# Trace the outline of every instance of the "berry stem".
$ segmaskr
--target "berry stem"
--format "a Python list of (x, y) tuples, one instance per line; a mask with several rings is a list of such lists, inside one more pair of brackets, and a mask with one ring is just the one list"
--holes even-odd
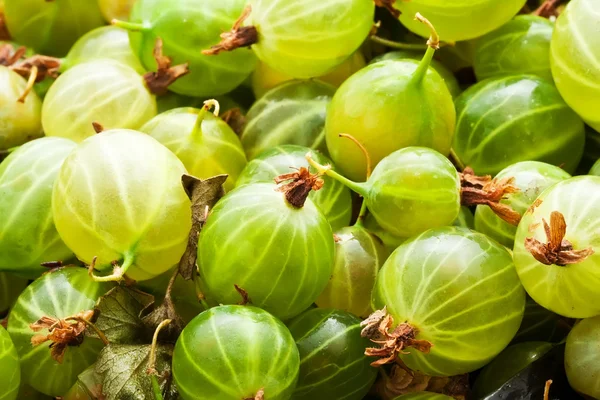
[(75, 316), (71, 317), (65, 318), (65, 321), (75, 321), (83, 323), (90, 327), (98, 336), (105, 346), (110, 344), (109, 341), (105, 335), (95, 324), (90, 321), (85, 319), (78, 316)]
[(122, 265), (118, 265), (118, 262), (113, 262), (113, 273), (109, 275), (105, 276), (99, 276), (94, 274), (94, 270), (97, 258), (98, 257), (94, 257), (88, 269), (89, 276), (96, 282), (107, 282), (120, 281), (125, 279), (125, 275), (128, 269), (132, 266), (134, 262), (134, 258), (132, 255), (126, 254)]
[(466, 167), (464, 163), (461, 161), (456, 152), (452, 147), (450, 150), (450, 158), (451, 160), (459, 170), (460, 172), (464, 171)]
[(153, 335), (153, 337), (149, 357), (148, 367), (146, 373), (150, 375), (155, 375), (158, 373), (156, 369), (156, 349), (158, 345), (158, 337), (161, 331), (165, 326), (169, 325), (172, 321), (171, 319), (165, 319), (158, 325)]
[(124, 29), (133, 32), (140, 32), (147, 31), (151, 28), (141, 23), (137, 23), (115, 19), (113, 19), (110, 24)]
[(436, 30), (429, 20), (428, 20), (419, 13), (417, 13), (414, 19), (427, 25), (431, 32), (431, 35), (427, 42), (428, 47), (426, 52), (419, 64), (416, 70), (411, 79), (411, 82), (415, 84), (420, 84), (423, 80), (428, 70), (434, 55), (435, 50), (439, 49), (440, 45), (440, 40)]
[(328, 176), (340, 182), (352, 190), (364, 197), (366, 197), (367, 193), (367, 182), (361, 183), (352, 181), (338, 173), (332, 170), (330, 165), (325, 166), (320, 164), (313, 159), (310, 152), (305, 155), (305, 157), (310, 166), (311, 166), (317, 170), (319, 174)]
[(157, 377), (155, 375), (151, 375), (151, 380), (153, 392), (155, 399), (156, 400), (164, 400), (164, 399), (161, 392), (160, 387), (158, 383)]
[(198, 112), (194, 127), (191, 134), (193, 138), (199, 139), (202, 135), (202, 123), (204, 120), (211, 107), (215, 107), (213, 113), (217, 118), (220, 110), (220, 106), (218, 101), (214, 99), (204, 101), (203, 107)]
[[(370, 155), (368, 151), (364, 145), (354, 137), (348, 134), (339, 134), (338, 137), (346, 138), (352, 140), (360, 149), (363, 152), (367, 166), (366, 171), (366, 180), (368, 181), (372, 173), (372, 163)], [(357, 220), (355, 224), (357, 226), (362, 226), (364, 218), (366, 217), (367, 209), (365, 198), (363, 196), (363, 199)]]
[(32, 66), (30, 74), (25, 89), (17, 101), (17, 102), (22, 103), (24, 103), (27, 97), (33, 88), (34, 85), (37, 79), (38, 74), (38, 70), (37, 66)]
[(405, 43), (394, 41), (380, 37), (376, 35), (370, 36), (370, 40), (376, 43), (392, 48), (396, 49), (411, 50), (415, 50), (419, 51), (427, 49), (428, 47), (427, 45), (419, 44)]

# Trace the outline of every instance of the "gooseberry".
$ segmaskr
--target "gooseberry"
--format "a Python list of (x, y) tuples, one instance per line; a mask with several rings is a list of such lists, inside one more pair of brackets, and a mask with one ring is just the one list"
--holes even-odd
[(539, 305), (528, 296), (526, 302), (525, 313), (520, 327), (512, 342), (515, 343), (537, 341), (559, 342), (565, 338), (569, 332), (572, 326), (569, 320), (554, 313)]
[(26, 46), (34, 48), (38, 52), (54, 56), (64, 56), (77, 39), (90, 30), (104, 24), (104, 20), (100, 11), (97, 0), (79, 0), (75, 2), (68, 0), (54, 0), (50, 1), (38, 0), (5, 0), (4, 11), (7, 27), (15, 41)]
[(254, 103), (246, 115), (247, 121), (241, 136), (242, 144), (249, 159), (252, 159), (264, 151), (276, 146), (287, 144), (293, 144), (326, 151), (324, 128), (327, 108), (335, 92), (335, 87), (318, 81), (290, 81), (282, 84), (271, 90)]
[(127, 65), (111, 60), (97, 60), (76, 65), (60, 76), (50, 88), (44, 100), (42, 111), (42, 122), (46, 135), (64, 137), (79, 142), (95, 134), (93, 122), (101, 124), (105, 129), (118, 128), (137, 129), (156, 115), (156, 100), (145, 85), (144, 80), (136, 71)]
[(136, 0), (98, 0), (99, 7), (104, 17), (107, 22), (111, 22), (113, 19), (128, 20), (132, 8)]
[(465, 228), (475, 229), (474, 215), (468, 207), (461, 206), (459, 213), (457, 217), (454, 221), (452, 225)]
[(600, 40), (597, 33), (598, 15), (600, 11), (600, 4), (594, 0), (574, 0), (568, 3), (563, 13), (558, 17), (551, 43), (551, 52), (550, 57), (553, 77), (557, 88), (567, 104), (585, 120), (591, 127), (600, 133), (600, 117), (597, 111), (600, 106), (600, 87), (597, 83), (600, 79), (600, 70), (597, 63), (600, 58)]
[(153, 54), (156, 39), (161, 38), (164, 44), (164, 53), (177, 64), (188, 63), (190, 73), (170, 86), (169, 90), (179, 94), (198, 97), (213, 96), (228, 93), (242, 83), (256, 67), (256, 57), (249, 51), (242, 51), (211, 57), (202, 54), (199, 49), (205, 49), (216, 42), (220, 34), (228, 30), (242, 11), (246, 4), (246, 0), (197, 1), (148, 0), (137, 0), (132, 10), (129, 22), (117, 21), (113, 23), (129, 30), (132, 47), (147, 70), (157, 71), (157, 64)]
[(568, 380), (571, 386), (578, 392), (596, 399), (600, 398), (600, 389), (599, 382), (600, 370), (597, 361), (600, 356), (600, 317), (593, 317), (579, 322), (570, 333), (566, 341), (565, 356), (565, 368)]
[[(308, 168), (309, 164), (304, 156), (311, 150), (306, 147), (295, 145), (281, 145), (262, 152), (250, 161), (238, 177), (236, 185), (241, 186), (246, 184), (262, 182), (267, 183), (272, 182), (278, 176), (289, 172), (293, 169)], [(329, 177), (323, 176), (324, 186), (319, 190), (310, 192), (309, 197), (317, 207), (319, 207), (329, 222), (333, 230), (341, 229), (349, 224), (352, 211), (352, 200), (350, 190), (341, 183)], [(317, 162), (328, 165), (330, 159), (319, 153), (315, 153), (314, 157)]]
[[(368, 167), (373, 167), (386, 156), (396, 150), (410, 146), (419, 146), (430, 147), (444, 154), (449, 154), (455, 123), (455, 113), (452, 97), (442, 77), (429, 66), (440, 39), (431, 26), (432, 35), (428, 49), (420, 62), (409, 59), (383, 61), (370, 65), (353, 75), (337, 90), (328, 108), (325, 131), (328, 151), (335, 164), (346, 177), (355, 180), (365, 180)], [(350, 134), (366, 148), (374, 165), (368, 166), (359, 148), (349, 141), (340, 138), (338, 134)], [(419, 16), (424, 23), (429, 22)]]
[(235, 400), (257, 398), (259, 393), (267, 400), (285, 400), (290, 398), (297, 382), (300, 360), (294, 339), (285, 325), (264, 310), (249, 306), (230, 305), (211, 308), (194, 318), (183, 330), (177, 341), (173, 355), (173, 377), (180, 395), (185, 400)]
[(503, 169), (519, 161), (541, 161), (562, 167), (569, 173), (574, 171), (581, 158), (585, 139), (584, 125), (581, 119), (567, 106), (552, 83), (535, 76), (520, 75), (486, 80), (471, 87), (461, 94), (456, 100), (457, 121), (453, 144), (453, 149), (462, 164), (470, 166), (479, 174), (497, 174)]
[(21, 377), (21, 372), (19, 364), (19, 357), (16, 349), (7, 331), (0, 325), (0, 386), (2, 389), (2, 400), (17, 400)]
[[(556, 166), (536, 161), (524, 161), (509, 166), (496, 175), (496, 179), (510, 179), (512, 184), (518, 189), (515, 193), (507, 193), (500, 202), (508, 206), (521, 215), (525, 212), (543, 190), (556, 183), (571, 177), (568, 173)], [(499, 217), (487, 206), (479, 205), (475, 213), (475, 230), (485, 234), (507, 247), (512, 248), (514, 244), (514, 238), (518, 227), (509, 223)]]
[(600, 160), (598, 160), (592, 167), (589, 172), (589, 176), (590, 175), (600, 176)]
[(61, 396), (75, 383), (78, 374), (94, 363), (103, 344), (99, 339), (82, 336), (87, 325), (81, 320), (89, 320), (97, 300), (111, 287), (107, 284), (91, 281), (85, 269), (76, 267), (65, 267), (43, 275), (27, 287), (19, 297), (9, 316), (8, 329), (20, 358), (22, 381), (37, 390), (49, 396)]
[(244, 46), (250, 46), (259, 59), (274, 69), (296, 78), (309, 78), (318, 77), (326, 74), (342, 63), (355, 52), (367, 37), (373, 25), (375, 6), (373, 0), (346, 0), (342, 3), (336, 2), (322, 2), (318, 0), (310, 0), (299, 3), (294, 0), (250, 0), (246, 9), (228, 34), (222, 36), (224, 41), (203, 52), (207, 54), (218, 54), (225, 50), (229, 51)]
[(478, 39), (475, 54), (473, 67), (478, 80), (480, 81), (488, 78), (524, 74), (536, 75), (552, 82), (552, 76), (550, 68), (550, 43), (555, 24), (545, 18), (533, 15), (519, 15), (499, 28)]
[(175, 155), (148, 135), (129, 130), (110, 130), (86, 139), (65, 160), (54, 186), (52, 201), (53, 214), (56, 227), (62, 239), (81, 261), (94, 265), (100, 270), (106, 270), (118, 262), (113, 275), (96, 279), (119, 279), (125, 274), (135, 280), (149, 279), (166, 271), (179, 261), (185, 249), (191, 225), (190, 202), (181, 183), (181, 176), (187, 172)]
[(583, 176), (561, 181), (550, 187), (541, 194), (523, 216), (516, 232), (514, 250), (514, 261), (523, 285), (531, 297), (540, 305), (560, 315), (573, 318), (585, 318), (600, 315), (600, 294), (597, 289), (600, 279), (600, 270), (597, 266), (600, 262), (600, 237), (595, 221), (595, 212), (596, 200), (600, 195), (600, 177), (592, 176)]
[[(140, 131), (146, 133), (171, 150), (182, 162), (190, 175), (203, 179), (222, 174), (227, 174), (228, 178), (224, 186), (225, 190), (232, 190), (239, 175), (246, 165), (246, 156), (238, 137), (224, 120), (218, 117), (219, 103), (213, 100), (205, 102), (201, 109), (188, 107), (184, 108), (177, 108), (160, 114), (153, 118), (141, 127)], [(215, 115), (209, 112), (209, 108), (215, 105)]]
[(288, 325), (290, 331), (296, 342), (300, 357), (300, 368), (298, 382), (292, 398), (296, 400), (312, 399), (317, 400), (343, 399), (352, 400), (361, 400), (367, 394), (377, 375), (377, 369), (370, 367), (370, 361), (364, 354), (365, 350), (370, 344), (369, 340), (360, 336), (360, 319), (353, 315), (339, 310), (317, 308), (305, 312), (292, 320)]
[(45, 270), (40, 264), (49, 261), (68, 260), (73, 254), (63, 242), (55, 228), (51, 206), (52, 189), (64, 160), (77, 145), (68, 139), (45, 137), (29, 142), (10, 154), (8, 158), (0, 164), (0, 270), (14, 272), (27, 277), (35, 277)]
[(334, 243), (332, 230), (324, 215), (307, 196), (312, 186), (318, 187), (319, 179), (304, 168), (294, 174), (293, 182), (283, 186), (263, 183), (253, 183), (236, 188), (219, 201), (212, 210), (200, 235), (198, 253), (200, 277), (206, 288), (206, 296), (224, 304), (235, 304), (241, 300), (234, 284), (246, 291), (251, 303), (268, 311), (277, 317), (284, 320), (294, 317), (309, 307), (317, 298), (326, 286), (332, 271), (334, 252)]
[[(391, 340), (383, 349), (373, 353), (385, 357), (375, 362), (379, 364), (394, 362), (397, 356), (410, 368), (434, 376), (451, 376), (473, 371), (485, 365), (499, 353), (511, 341), (518, 329), (522, 319), (525, 305), (525, 292), (519, 281), (510, 253), (502, 246), (484, 235), (464, 228), (445, 227), (430, 230), (408, 240), (395, 250), (380, 270), (373, 292), (372, 307), (378, 310), (386, 307), (388, 312), (387, 329), (394, 328), (394, 331), (380, 331)], [(380, 311), (366, 320), (366, 325), (375, 324), (384, 316), (373, 319)], [(401, 349), (409, 346), (414, 348), (406, 352)]]

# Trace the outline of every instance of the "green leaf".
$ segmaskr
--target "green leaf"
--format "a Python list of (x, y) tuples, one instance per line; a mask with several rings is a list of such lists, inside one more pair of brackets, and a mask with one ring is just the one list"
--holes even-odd
[[(154, 400), (151, 378), (147, 373), (151, 345), (132, 345), (112, 344), (107, 346), (101, 351), (94, 371), (101, 376), (103, 393), (107, 400), (129, 399), (134, 400)], [(171, 365), (173, 350), (173, 345), (159, 345), (156, 350), (156, 368), (159, 373), (158, 382), (165, 400), (176, 400), (176, 392), (172, 384)]]
[(148, 341), (148, 333), (142, 320), (142, 316), (146, 310), (153, 306), (154, 302), (154, 296), (148, 294), (138, 290), (121, 286), (117, 286), (99, 299), (95, 308), (100, 313), (95, 324), (106, 336), (108, 340), (111, 344), (125, 343), (143, 343)]

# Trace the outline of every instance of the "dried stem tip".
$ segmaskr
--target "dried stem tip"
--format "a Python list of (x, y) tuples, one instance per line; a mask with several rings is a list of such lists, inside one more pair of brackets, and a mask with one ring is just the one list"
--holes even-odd
[(547, 239), (545, 244), (534, 238), (526, 238), (525, 243), (525, 247), (533, 256), (539, 262), (546, 265), (553, 265), (564, 266), (581, 262), (594, 253), (594, 249), (590, 248), (579, 250), (574, 250), (572, 244), (568, 241), (564, 239), (566, 232), (566, 223), (563, 214), (557, 211), (552, 211), (550, 218), (550, 225), (543, 219), (544, 228)]
[(237, 303), (239, 304), (237, 305), (246, 305), (250, 303), (251, 303), (251, 301), (249, 297), (248, 292), (236, 284), (234, 284), (234, 286), (235, 290), (239, 293), (241, 297), (241, 301)]
[(169, 86), (179, 78), (190, 73), (188, 63), (186, 63), (171, 67), (172, 59), (163, 54), (163, 42), (161, 38), (157, 38), (155, 44), (154, 55), (157, 65), (157, 71), (144, 74), (144, 79), (149, 89), (153, 94), (160, 95), (166, 94)]
[(26, 48), (21, 46), (15, 50), (11, 44), (7, 43), (0, 46), (0, 65), (7, 66), (11, 66), (21, 59), (26, 52)]
[(34, 68), (37, 68), (36, 82), (40, 82), (48, 77), (55, 78), (59, 77), (59, 71), (61, 64), (61, 60), (56, 58), (42, 55), (35, 55), (9, 67), (14, 71), (25, 78), (29, 78), (31, 75)]
[(278, 186), (276, 190), (284, 193), (288, 202), (293, 206), (297, 208), (302, 208), (312, 189), (316, 191), (321, 189), (324, 183), (323, 179), (320, 176), (320, 174), (311, 174), (307, 168), (301, 167), (296, 172), (280, 175), (274, 179), (275, 183), (279, 184), (286, 181), (293, 180), (286, 184)]
[(547, 0), (539, 6), (532, 14), (538, 16), (545, 18), (558, 17), (559, 13), (558, 10), (558, 6), (561, 4), (562, 0)]
[(408, 323), (401, 323), (392, 331), (391, 329), (394, 323), (392, 316), (388, 314), (385, 307), (381, 310), (377, 310), (361, 323), (363, 329), (360, 336), (367, 337), (374, 343), (380, 345), (380, 347), (372, 348), (367, 348), (365, 352), (367, 356), (379, 357), (380, 358), (370, 364), (375, 367), (395, 362), (399, 354), (409, 354), (403, 350), (408, 347), (412, 347), (424, 353), (428, 353), (433, 345), (429, 341), (415, 339), (418, 331)]
[(241, 26), (243, 22), (247, 19), (251, 12), (251, 7), (249, 4), (244, 10), (242, 14), (235, 22), (232, 27), (231, 31), (222, 33), (220, 36), (222, 40), (218, 44), (213, 46), (209, 49), (201, 51), (203, 55), (216, 55), (223, 51), (231, 51), (241, 47), (247, 47), (258, 42), (258, 33), (255, 27), (251, 26)]
[(505, 221), (515, 226), (517, 226), (522, 216), (510, 207), (499, 202), (508, 194), (515, 193), (519, 191), (518, 187), (513, 186), (514, 178), (492, 179), (490, 175), (484, 176), (477, 176), (471, 168), (467, 167), (460, 175), (461, 183), (461, 204), (465, 206), (486, 205), (490, 207), (495, 214)]
[(264, 388), (260, 388), (262, 389), (259, 389), (254, 397), (252, 397), (244, 399), (245, 400), (264, 400)]
[(421, 15), (420, 13), (416, 13), (415, 17), (414, 19), (420, 22), (425, 24), (430, 30), (431, 34), (430, 37), (427, 42), (427, 45), (432, 48), (436, 50), (440, 49), (440, 39), (438, 34), (432, 23), (426, 18)]
[(395, 4), (396, 0), (374, 0), (375, 5), (378, 7), (384, 8), (388, 10), (392, 15), (393, 17), (397, 18), (400, 16), (401, 12), (393, 6)]
[(38, 332), (47, 329), (49, 334), (41, 334), (35, 335), (30, 339), (33, 346), (39, 345), (47, 341), (51, 342), (50, 346), (52, 358), (59, 363), (62, 363), (66, 350), (68, 346), (77, 346), (81, 344), (84, 338), (83, 334), (86, 329), (86, 325), (85, 321), (90, 321), (94, 316), (94, 310), (88, 310), (64, 319), (60, 319), (52, 317), (43, 316), (37, 321), (31, 324), (30, 327), (34, 332)]

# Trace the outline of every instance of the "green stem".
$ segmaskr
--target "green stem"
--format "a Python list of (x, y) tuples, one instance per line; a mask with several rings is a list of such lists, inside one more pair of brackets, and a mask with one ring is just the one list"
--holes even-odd
[(354, 225), (358, 227), (363, 227), (364, 220), (368, 211), (367, 207), (366, 200), (364, 197), (363, 199), (359, 213), (357, 220)]
[(147, 31), (151, 28), (141, 23), (137, 23), (113, 19), (110, 24), (124, 29), (133, 32), (140, 32)]
[(210, 111), (211, 107), (215, 107), (213, 113), (217, 118), (220, 111), (220, 106), (218, 101), (213, 99), (204, 101), (203, 107), (199, 110), (195, 124), (191, 134), (193, 138), (199, 139), (202, 135), (202, 123), (206, 117), (208, 112)]
[(155, 400), (164, 400), (160, 388), (157, 378), (154, 374), (150, 376), (151, 379), (152, 387)]
[(371, 41), (392, 48), (396, 49), (413, 50), (417, 50), (421, 51), (426, 49), (428, 45), (406, 43), (398, 42), (390, 40), (374, 35), (370, 37)]
[(450, 156), (456, 165), (457, 167), (461, 172), (464, 171), (465, 167), (466, 167), (463, 162), (462, 162), (453, 148), (451, 148), (450, 151)]
[(428, 49), (419, 64), (419, 65), (411, 78), (411, 82), (414, 84), (420, 84), (424, 78), (428, 70), (434, 55), (435, 50), (439, 49), (440, 45), (440, 40), (439, 36), (430, 21), (425, 18), (418, 12), (415, 17), (415, 21), (416, 20), (423, 23), (430, 29), (431, 35), (427, 42)]
[(105, 276), (98, 276), (93, 273), (96, 261), (95, 257), (88, 269), (90, 277), (95, 281), (98, 282), (110, 282), (119, 281), (123, 280), (125, 275), (127, 271), (134, 263), (135, 257), (130, 254), (126, 254), (123, 263), (120, 265), (115, 265), (112, 274)]
[(361, 183), (352, 181), (331, 169), (331, 166), (324, 166), (316, 162), (312, 157), (310, 153), (306, 154), (306, 159), (310, 165), (318, 171), (318, 173), (326, 175), (336, 180), (362, 196), (365, 198), (368, 192), (367, 187), (367, 182)]

